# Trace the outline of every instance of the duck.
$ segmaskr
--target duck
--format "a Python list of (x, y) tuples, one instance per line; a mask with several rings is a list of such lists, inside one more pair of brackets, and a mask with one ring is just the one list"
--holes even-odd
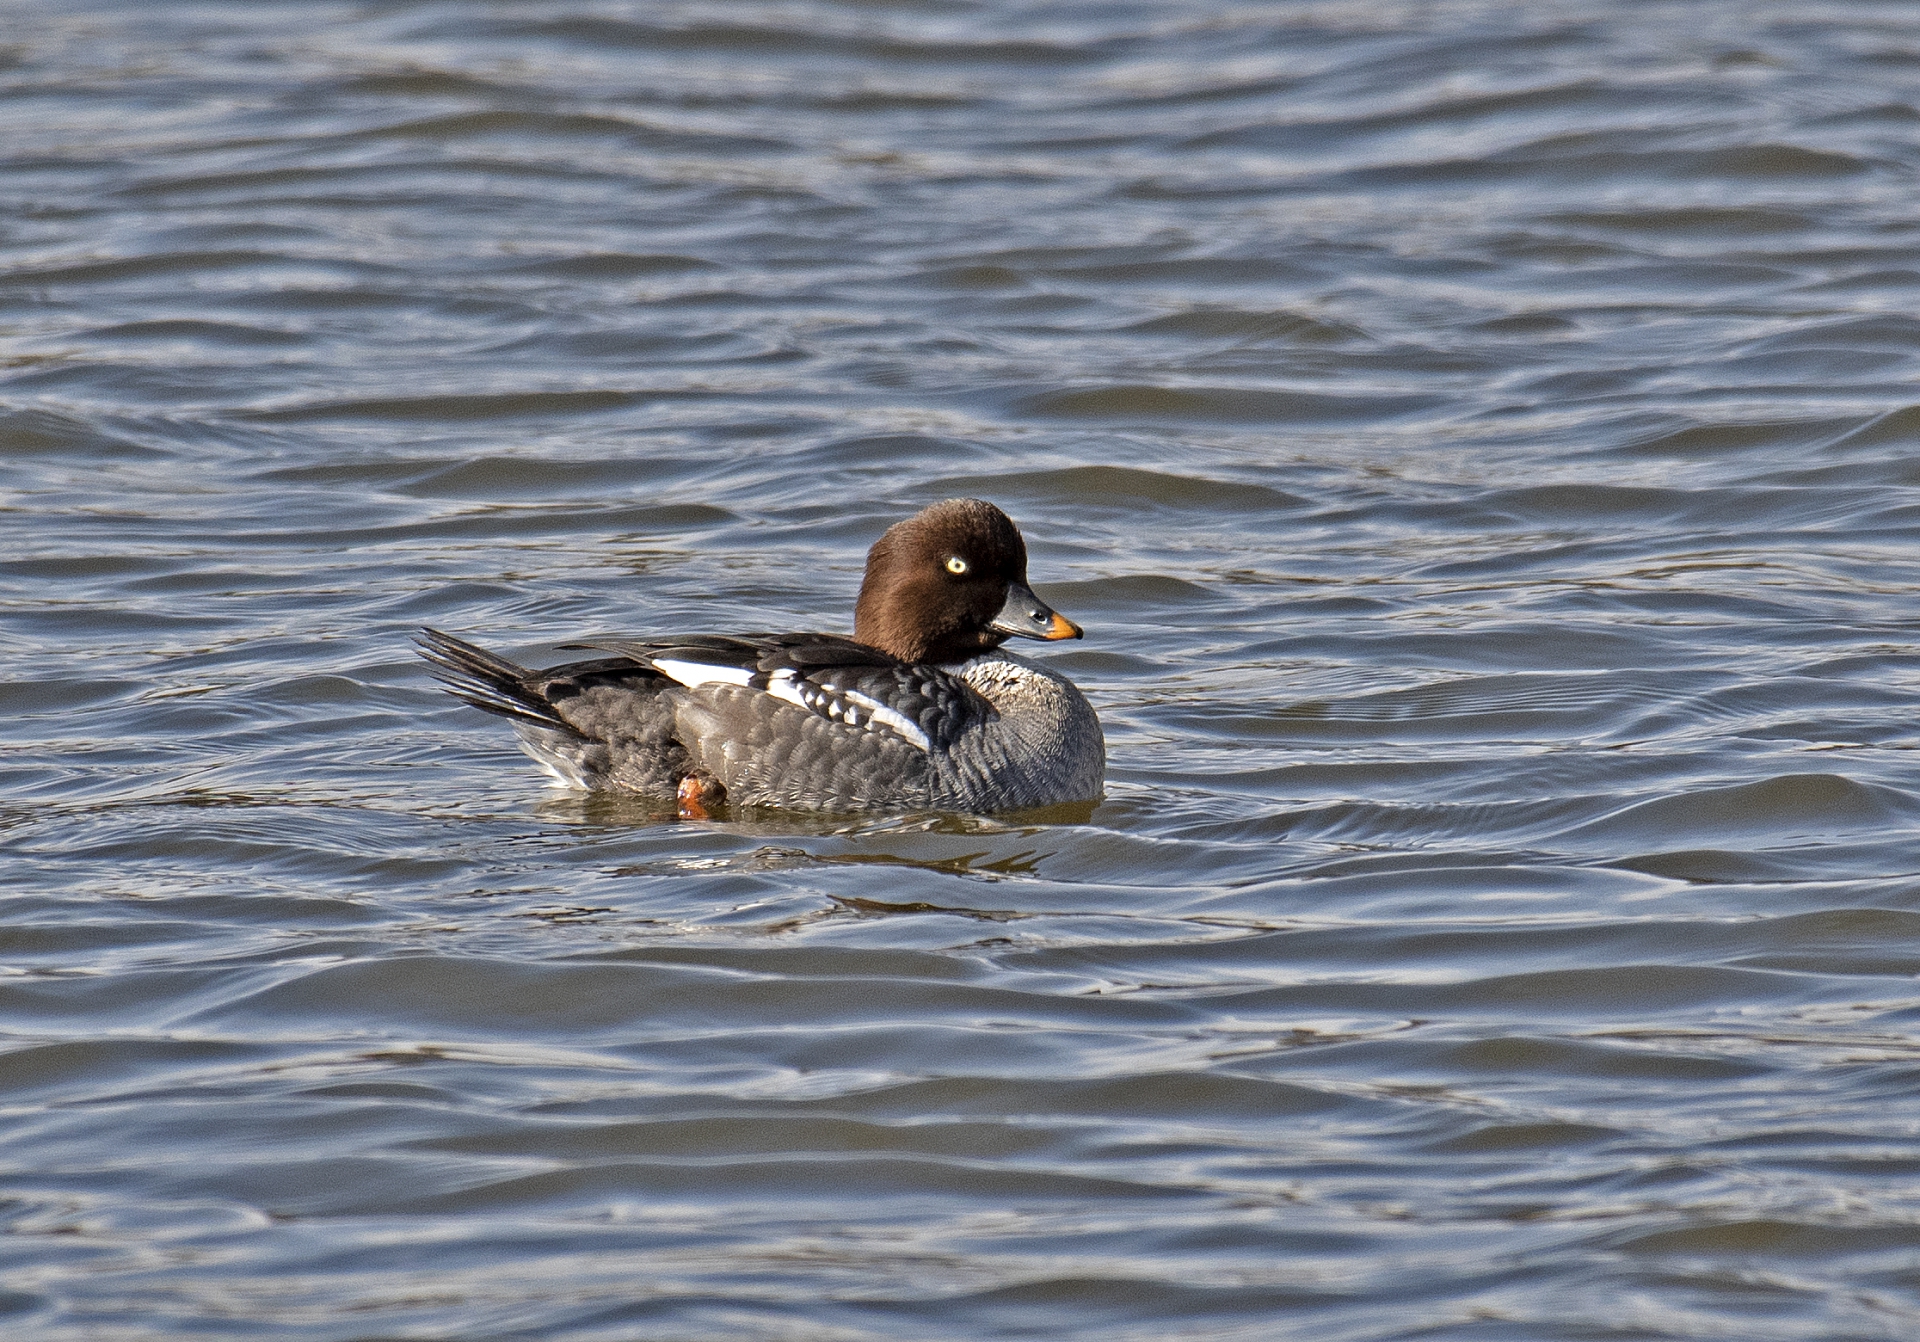
[(851, 636), (814, 632), (599, 638), (557, 646), (603, 655), (533, 671), (452, 634), (426, 627), (416, 641), (435, 678), (464, 703), (510, 720), (525, 751), (565, 789), (623, 791), (673, 805), (684, 819), (711, 819), (719, 806), (836, 813), (945, 811), (987, 815), (1102, 799), (1106, 750), (1098, 716), (1082, 692), (1059, 671), (1003, 650), (1009, 639), (1078, 640), (1084, 631), (1037, 597), (1028, 584), (1026, 542), (1006, 512), (983, 499), (957, 498), (935, 503), (886, 529), (868, 552)]

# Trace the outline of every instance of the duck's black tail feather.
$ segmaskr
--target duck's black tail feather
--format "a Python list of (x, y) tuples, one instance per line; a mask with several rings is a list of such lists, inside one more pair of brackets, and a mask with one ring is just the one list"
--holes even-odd
[(534, 672), (466, 641), (432, 628), (424, 628), (415, 640), (421, 655), (433, 668), (432, 674), (454, 695), (473, 707), (520, 722), (573, 735), (580, 734), (559, 716), (553, 704), (543, 695)]

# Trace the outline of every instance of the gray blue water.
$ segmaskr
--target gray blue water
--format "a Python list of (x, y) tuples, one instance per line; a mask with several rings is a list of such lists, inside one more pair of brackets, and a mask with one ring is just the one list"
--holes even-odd
[[(789, 0), (218, 3), (44, 0), (6, 5), (0, 51), (0, 1333), (36, 1342), (223, 1338), (537, 1340), (1308, 1339), (1312, 1342), (1913, 1339), (1920, 1331), (1920, 11), (1910, 4)], [(408, 644), (429, 623), (536, 662), (589, 633), (848, 627), (864, 549), (892, 520), (956, 493), (993, 498), (1025, 528), (1036, 589), (1089, 634), (1048, 658), (1096, 702), (1110, 743), (1108, 800), (1084, 823), (946, 817), (686, 823), (615, 798), (550, 792), (502, 725), (438, 692)]]

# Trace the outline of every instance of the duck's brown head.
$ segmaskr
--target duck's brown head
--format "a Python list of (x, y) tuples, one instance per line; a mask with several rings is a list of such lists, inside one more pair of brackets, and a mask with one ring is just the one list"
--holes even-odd
[(966, 498), (939, 502), (888, 529), (870, 550), (856, 610), (855, 639), (905, 661), (950, 664), (981, 654), (1016, 636), (1052, 640), (1082, 637), (1081, 629), (1043, 604), (1026, 585), (1027, 554), (1023, 539), (1012, 521), (996, 505)]

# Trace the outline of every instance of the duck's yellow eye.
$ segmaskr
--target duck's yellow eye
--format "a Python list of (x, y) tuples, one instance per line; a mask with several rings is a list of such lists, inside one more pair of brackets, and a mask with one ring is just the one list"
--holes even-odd
[(969, 569), (967, 561), (957, 556), (952, 556), (947, 559), (945, 566), (949, 572), (958, 575), (967, 573)]

